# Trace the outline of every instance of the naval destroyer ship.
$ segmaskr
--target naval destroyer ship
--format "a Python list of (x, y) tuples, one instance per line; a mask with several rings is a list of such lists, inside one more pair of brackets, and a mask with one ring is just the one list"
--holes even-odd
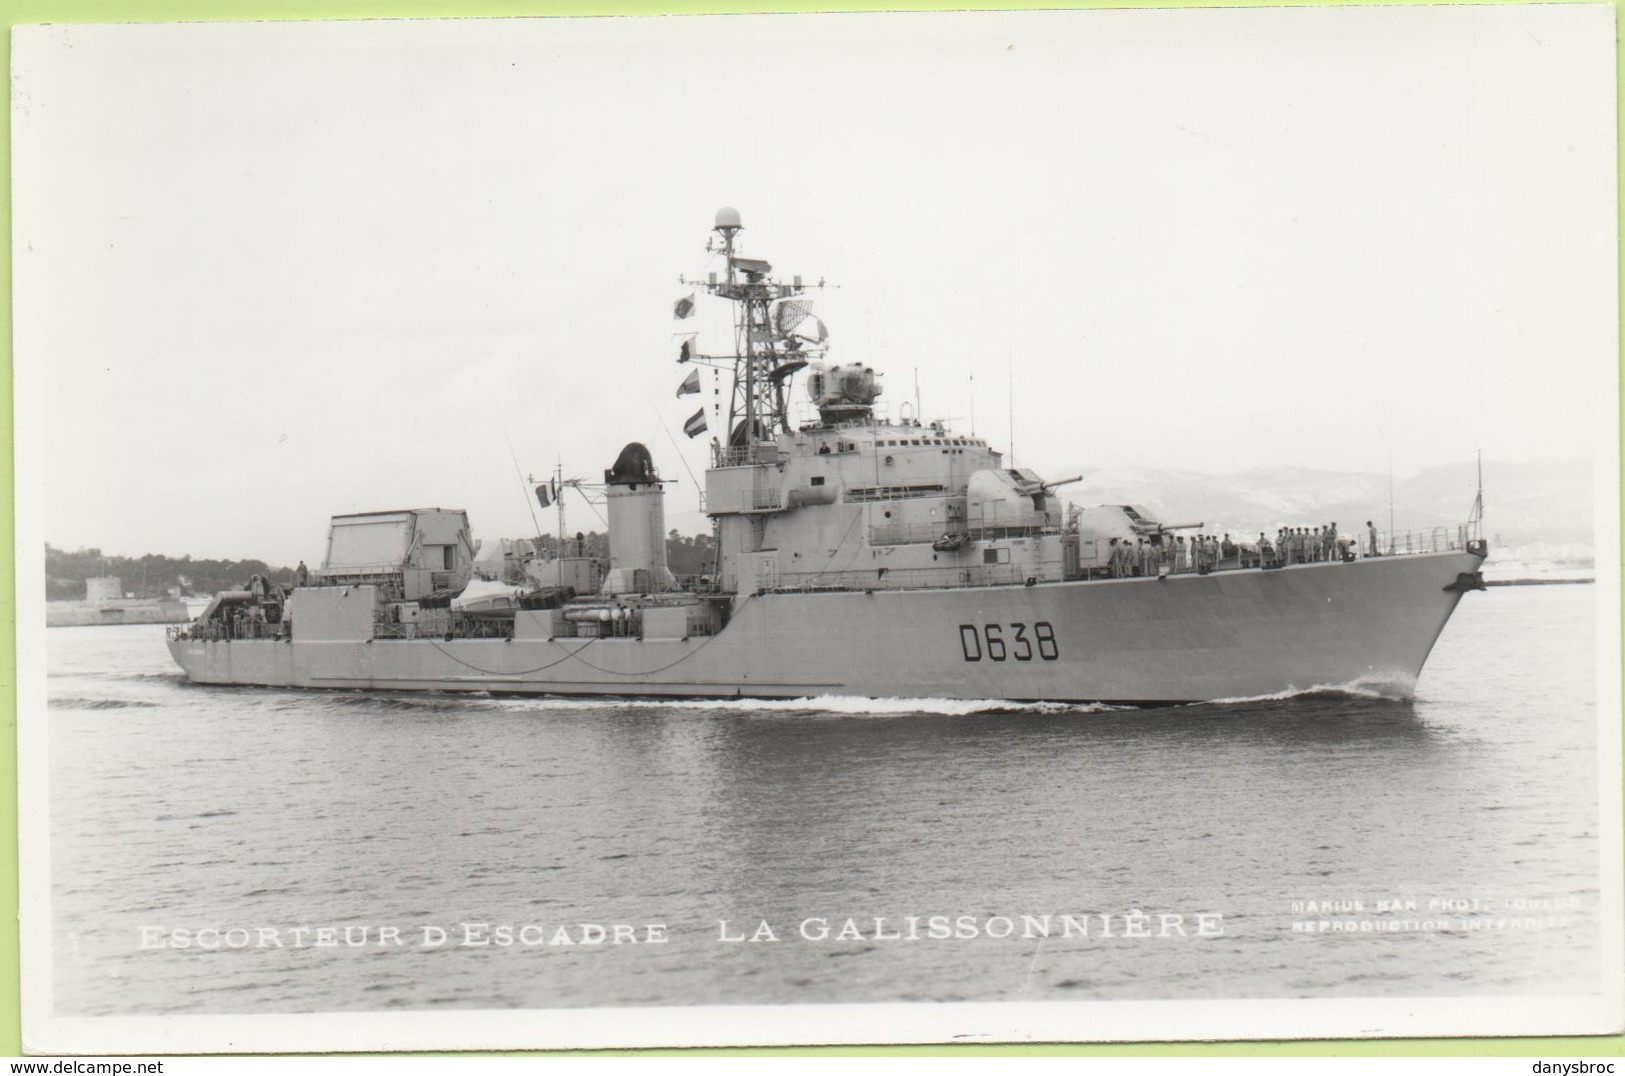
[[(688, 370), (679, 395), (699, 389), (701, 367), (732, 385), (684, 425), (692, 438), (717, 421), (704, 490), (718, 558), (711, 573), (681, 582), (667, 569), (662, 478), (647, 447), (629, 443), (604, 475), (608, 555), (593, 555), (579, 540), (524, 563), (514, 586), (476, 579), (476, 549), (465, 511), (431, 508), (334, 516), (322, 566), (290, 589), (258, 576), (245, 589), (219, 593), (195, 621), (170, 631), (169, 649), (189, 679), (200, 684), (621, 696), (794, 698), (824, 695), (1155, 704), (1252, 697), (1318, 689), (1362, 689), (1408, 697), (1435, 642), (1465, 591), (1482, 588), (1481, 497), (1467, 523), (1418, 535), (1349, 539), (1300, 527), (1287, 541), (1221, 549), (1137, 505), (1065, 506), (1054, 482), (1005, 462), (985, 440), (906, 413), (884, 414), (877, 372), (862, 363), (829, 361), (827, 332), (799, 278), (775, 279), (770, 263), (738, 252), (739, 214), (720, 210), (708, 247), (718, 267), (675, 304), (677, 318), (691, 318), (700, 302), (731, 307), (731, 342), (715, 350), (680, 332), (678, 359)], [(798, 374), (816, 417), (797, 423), (789, 408)], [(543, 505), (565, 493), (557, 479), (536, 489)]]

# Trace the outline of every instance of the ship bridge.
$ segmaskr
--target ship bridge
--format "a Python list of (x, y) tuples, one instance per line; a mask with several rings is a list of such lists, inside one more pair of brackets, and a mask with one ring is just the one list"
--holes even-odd
[(941, 422), (895, 421), (823, 411), (823, 420), (723, 457), (707, 472), (707, 512), (716, 520), (723, 557), (721, 586), (744, 595), (763, 589), (830, 587), (878, 589), (1056, 581), (1066, 577), (1067, 556), (1062, 507), (1049, 486), (1030, 471), (1011, 471), (985, 439), (955, 432)]

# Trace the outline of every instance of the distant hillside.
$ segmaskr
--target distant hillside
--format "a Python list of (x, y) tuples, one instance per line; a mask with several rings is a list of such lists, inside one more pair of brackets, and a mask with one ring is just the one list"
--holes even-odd
[[(1389, 486), (1387, 474), (1331, 472), (1292, 467), (1257, 469), (1224, 475), (1164, 468), (1054, 468), (1054, 475), (1083, 473), (1083, 481), (1061, 488), (1063, 499), (1082, 504), (1141, 503), (1167, 522), (1202, 522), (1210, 532), (1255, 535), (1285, 525), (1317, 525), (1333, 521), (1350, 533), (1372, 519), (1381, 530), (1388, 530)], [(1591, 544), (1593, 481), (1588, 464), (1508, 464), (1484, 462), (1485, 532), (1503, 546)], [(1476, 466), (1471, 462), (1433, 467), (1394, 485), (1394, 523), (1398, 530), (1451, 526), (1466, 520), (1476, 491)]]
[(209, 594), (243, 585), (255, 574), (267, 575), (278, 581), (291, 580), (292, 568), (270, 566), (259, 560), (196, 560), (189, 556), (175, 557), (159, 554), (150, 554), (140, 557), (105, 555), (98, 548), (64, 551), (47, 545), (45, 550), (47, 600), (78, 600), (86, 597), (85, 581), (92, 576), (119, 576), (124, 591), (137, 597), (155, 597), (164, 595), (170, 587), (180, 587), (184, 594)]

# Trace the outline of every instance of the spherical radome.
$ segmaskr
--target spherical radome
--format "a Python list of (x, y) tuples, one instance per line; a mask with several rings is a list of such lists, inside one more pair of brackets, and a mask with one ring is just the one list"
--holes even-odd
[(739, 212), (731, 207), (723, 207), (717, 211), (715, 221), (715, 228), (742, 228)]

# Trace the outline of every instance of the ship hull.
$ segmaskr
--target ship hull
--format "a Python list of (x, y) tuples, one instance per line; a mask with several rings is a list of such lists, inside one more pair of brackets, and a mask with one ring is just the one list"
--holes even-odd
[(1478, 572), (1483, 557), (1457, 552), (1144, 579), (947, 589), (766, 593), (743, 601), (722, 633), (679, 639), (444, 639), (170, 641), (171, 652), (190, 680), (203, 684), (625, 696), (789, 698), (828, 695), (1152, 704), (1243, 698), (1320, 688), (1364, 688), (1405, 698), (1412, 694), (1425, 660), (1463, 593), (1457, 577)]

